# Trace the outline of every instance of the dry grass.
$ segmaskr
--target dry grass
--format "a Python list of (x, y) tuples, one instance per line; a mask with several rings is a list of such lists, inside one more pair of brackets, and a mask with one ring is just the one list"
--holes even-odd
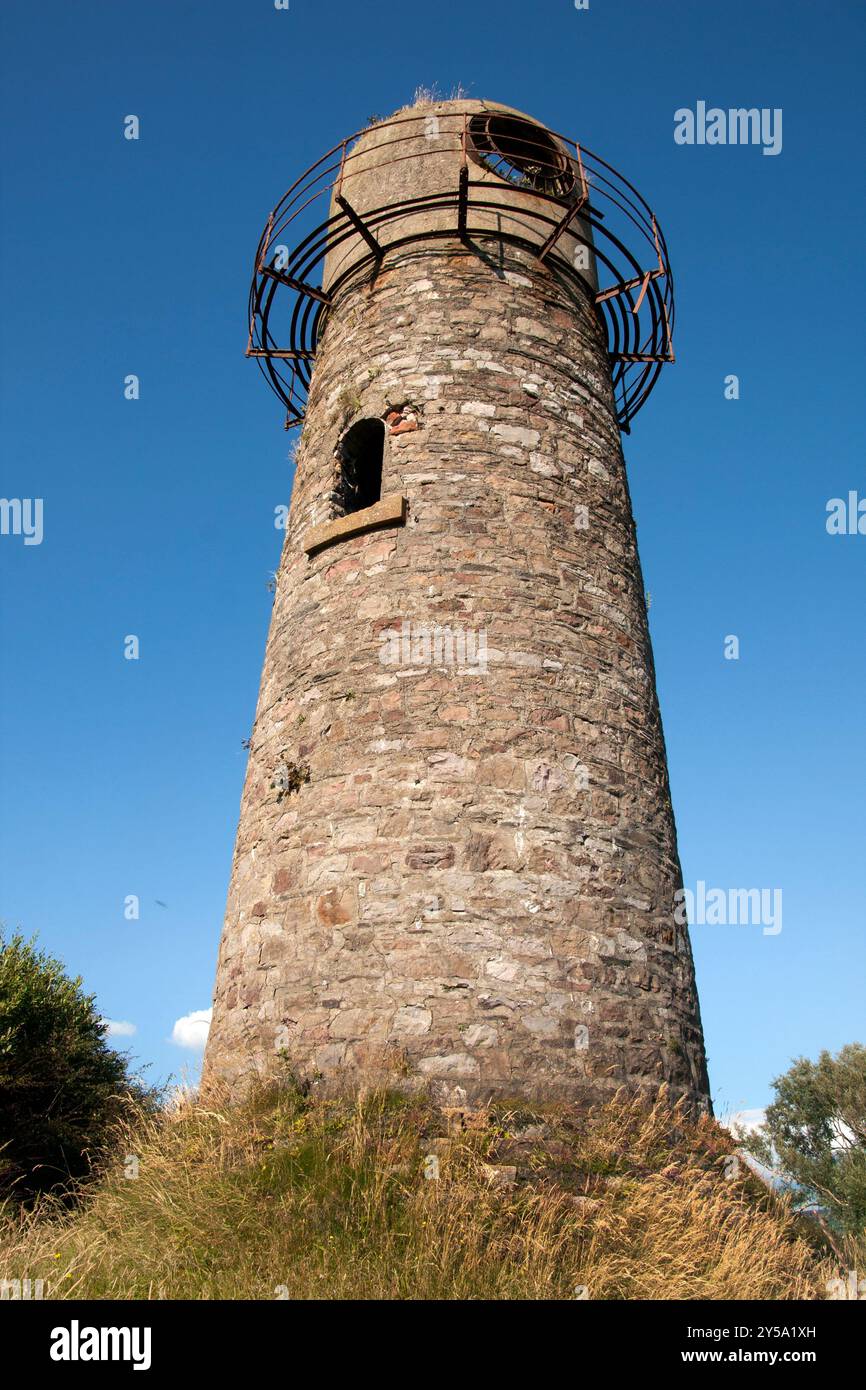
[[(49, 1297), (240, 1299), (529, 1299), (589, 1297), (595, 1299), (777, 1299), (821, 1297), (831, 1270), (799, 1231), (788, 1207), (747, 1176), (725, 1177), (731, 1138), (712, 1121), (690, 1122), (662, 1096), (653, 1107), (620, 1096), (586, 1117), (562, 1107), (533, 1110), (498, 1107), (466, 1116), (444, 1114), (424, 1100), (380, 1092), (352, 1101), (309, 1100), (292, 1087), (263, 1090), (242, 1107), (204, 1108), (193, 1099), (121, 1136), (118, 1161), (70, 1214), (49, 1203), (27, 1215), (8, 1205), (0, 1221), (0, 1277), (44, 1279)], [(501, 1187), (490, 1168), (517, 1167), (517, 1183)], [(138, 1177), (123, 1177), (122, 1155), (138, 1155)], [(435, 1152), (440, 1177), (424, 1178), (425, 1157)]]

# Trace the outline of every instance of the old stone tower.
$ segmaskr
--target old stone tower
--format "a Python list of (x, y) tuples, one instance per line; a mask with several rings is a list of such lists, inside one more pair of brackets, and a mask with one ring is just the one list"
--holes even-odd
[(477, 100), (414, 106), (346, 141), (296, 183), (272, 214), (256, 255), (248, 348), (288, 408), (288, 425), (304, 419), (241, 809), (204, 1074), (238, 1086), (285, 1054), (296, 1072), (333, 1089), (376, 1080), (475, 1102), (494, 1095), (581, 1099), (623, 1084), (660, 1084), (705, 1104), (709, 1088), (688, 935), (673, 917), (680, 872), (642, 581), (620, 438), (671, 353), (672, 294), (664, 240), (648, 205), (605, 162), (511, 109)]

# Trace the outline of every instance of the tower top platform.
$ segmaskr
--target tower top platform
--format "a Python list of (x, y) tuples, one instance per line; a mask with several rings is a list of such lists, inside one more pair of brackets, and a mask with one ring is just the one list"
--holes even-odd
[(519, 247), (592, 298), (606, 334), (619, 424), (625, 432), (650, 394), (664, 363), (673, 361), (674, 294), (666, 243), (657, 219), (642, 195), (601, 157), (514, 108), (482, 100), (459, 99), (413, 105), (348, 136), (296, 179), (271, 212), (257, 247), (250, 295), (247, 349), (286, 408), (286, 428), (302, 423), (318, 341), (341, 291), (360, 276), (374, 277), (390, 255), (408, 247), (441, 250), (447, 241), (489, 253), (493, 242)]

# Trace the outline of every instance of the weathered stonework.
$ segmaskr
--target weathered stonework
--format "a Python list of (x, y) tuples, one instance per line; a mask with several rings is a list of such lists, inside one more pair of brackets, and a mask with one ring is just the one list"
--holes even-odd
[[(493, 237), (470, 248), (455, 240), (389, 250), (378, 272), (343, 287), (320, 343), (300, 448), (242, 803), (204, 1075), (238, 1084), (285, 1052), (297, 1072), (336, 1087), (378, 1079), (476, 1101), (495, 1095), (581, 1099), (625, 1083), (659, 1084), (703, 1102), (709, 1092), (688, 933), (673, 920), (674, 895), (681, 882), (640, 566), (603, 335), (589, 289)], [(406, 522), (337, 539), (307, 554), (309, 530), (333, 521), (334, 451), (348, 427), (366, 416), (387, 421), (381, 496), (407, 498)], [(456, 662), (429, 638), (443, 627), (471, 637), (475, 659)], [(275, 768), (289, 764), (309, 768), (309, 778), (284, 795), (274, 790)]]

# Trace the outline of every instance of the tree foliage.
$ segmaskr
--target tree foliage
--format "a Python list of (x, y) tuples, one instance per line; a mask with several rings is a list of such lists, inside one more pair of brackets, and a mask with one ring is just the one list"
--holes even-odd
[(755, 1157), (816, 1197), (826, 1211), (831, 1224), (839, 1231), (859, 1235), (866, 1229), (866, 1047), (855, 1042), (842, 1048), (836, 1057), (823, 1050), (816, 1063), (799, 1057), (785, 1074), (773, 1082), (776, 1098), (767, 1108), (765, 1125), (743, 1143)]
[(87, 1175), (113, 1123), (118, 1119), (132, 1096), (141, 1101), (147, 1094), (139, 1081), (129, 1076), (127, 1060), (107, 1045), (106, 1027), (96, 1010), (94, 996), (85, 994), (80, 978), (70, 979), (61, 963), (17, 934), (6, 940), (0, 933), (0, 1185), (25, 1197)]

